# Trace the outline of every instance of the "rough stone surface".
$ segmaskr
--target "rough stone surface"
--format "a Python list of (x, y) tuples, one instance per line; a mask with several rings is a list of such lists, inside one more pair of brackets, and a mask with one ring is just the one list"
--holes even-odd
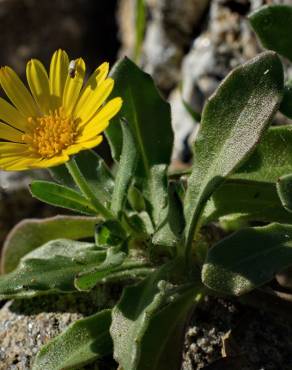
[(146, 71), (152, 75), (162, 90), (168, 90), (175, 86), (180, 80), (181, 76), (180, 69), (180, 65), (186, 48), (188, 48), (191, 41), (193, 31), (200, 21), (208, 4), (209, 0), (185, 0), (187, 1), (173, 0), (169, 1), (165, 0), (148, 0), (148, 10), (151, 18), (147, 24), (143, 49), (142, 64)]
[[(175, 0), (146, 0), (148, 16), (141, 60), (141, 66), (152, 75), (158, 86), (169, 99), (172, 107), (172, 118), (175, 135), (175, 145), (172, 159), (182, 161), (189, 160), (189, 156), (185, 154), (188, 141), (194, 141), (197, 125), (185, 108), (183, 101), (187, 102), (194, 111), (201, 112), (205, 101), (214, 91), (225, 76), (235, 67), (252, 58), (262, 50), (247, 19), (247, 14), (265, 4), (291, 4), (291, 0), (189, 0), (185, 1)], [(121, 0), (125, 10), (119, 18), (123, 36), (122, 41), (128, 54), (131, 55), (134, 45), (134, 0)], [(285, 123), (283, 116), (279, 116), (279, 122)], [(292, 75), (292, 68), (286, 73)], [(132, 16), (126, 17), (126, 13)]]
[(292, 344), (291, 340), (292, 332), (292, 321), (288, 322), (277, 315), (261, 311), (257, 309), (242, 305), (235, 301), (232, 301), (207, 297), (203, 303), (195, 310), (189, 326), (186, 333), (185, 342), (185, 347), (183, 358), (182, 370), (190, 370), (209, 369), (217, 370), (221, 369), (234, 370), (290, 370), (292, 367)]
[[(88, 294), (83, 294), (56, 296), (41, 297), (28, 300), (10, 301), (5, 304), (0, 311), (0, 370), (28, 370), (32, 367), (33, 360), (40, 347), (45, 344), (51, 339), (63, 331), (73, 322), (81, 318), (95, 313), (99, 310), (113, 305), (119, 291), (109, 287), (102, 287)], [(95, 369), (95, 365), (86, 367), (89, 369)], [(110, 360), (108, 366), (113, 362)], [(106, 366), (99, 369), (106, 369)]]

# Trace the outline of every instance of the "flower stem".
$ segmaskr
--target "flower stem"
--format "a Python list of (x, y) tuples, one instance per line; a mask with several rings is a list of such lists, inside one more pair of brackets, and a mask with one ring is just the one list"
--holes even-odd
[(96, 197), (80, 170), (74, 158), (71, 158), (71, 160), (65, 164), (68, 170), (74, 181), (81, 191), (85, 197), (89, 200), (96, 211), (105, 218), (107, 219), (111, 218), (111, 219), (115, 218), (113, 214), (106, 208), (102, 205), (102, 204)]

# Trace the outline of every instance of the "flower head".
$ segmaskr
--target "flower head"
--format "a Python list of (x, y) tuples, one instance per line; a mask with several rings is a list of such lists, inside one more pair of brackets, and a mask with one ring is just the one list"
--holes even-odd
[(97, 68), (84, 85), (85, 69), (85, 63), (81, 57), (70, 63), (66, 51), (58, 50), (54, 54), (51, 60), (49, 75), (41, 62), (35, 59), (28, 61), (26, 69), (26, 74), (30, 92), (12, 69), (6, 66), (0, 69), (0, 83), (12, 104), (0, 98), (0, 169), (13, 171), (54, 166), (67, 162), (70, 156), (83, 150), (95, 147), (102, 142), (102, 133), (107, 127), (111, 118), (120, 110), (122, 103), (121, 97), (115, 98), (104, 104), (113, 89), (114, 82), (111, 78), (107, 78), (109, 68), (108, 63), (104, 63)]

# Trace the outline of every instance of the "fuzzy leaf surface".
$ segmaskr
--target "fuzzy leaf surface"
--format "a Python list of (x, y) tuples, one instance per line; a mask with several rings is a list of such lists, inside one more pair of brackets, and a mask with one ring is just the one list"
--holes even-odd
[(232, 178), (264, 182), (275, 183), (279, 177), (292, 172), (292, 127), (288, 125), (280, 126), (270, 127), (264, 134), (259, 144), (255, 149), (251, 156), (247, 160), (232, 176)]
[[(47, 243), (24, 256), (15, 270), (5, 275), (0, 276), (0, 299), (23, 298), (46, 294), (59, 293), (66, 293), (76, 291), (74, 284), (74, 277), (82, 271), (86, 271), (102, 264), (106, 257), (106, 250), (97, 249), (94, 244), (63, 239), (59, 239)], [(106, 266), (103, 274), (107, 274)]]
[(47, 344), (43, 346), (37, 355), (33, 365), (32, 370), (64, 370), (75, 369), (94, 361), (110, 353), (112, 349), (112, 341), (109, 333), (109, 329), (111, 321), (111, 310), (104, 310), (94, 315), (77, 321), (72, 324), (62, 333), (56, 337)]
[(122, 130), (123, 138), (123, 145), (119, 163), (118, 170), (116, 175), (115, 184), (112, 196), (111, 207), (112, 212), (119, 216), (123, 210), (127, 197), (128, 189), (133, 178), (137, 163), (138, 159), (138, 153), (136, 144), (130, 127), (128, 123), (124, 121), (121, 121)]
[(205, 106), (202, 115), (201, 127), (194, 146), (194, 165), (188, 181), (188, 187), (185, 198), (185, 217), (187, 225), (185, 231), (186, 245), (190, 246), (194, 231), (201, 215), (204, 205), (213, 192), (222, 184), (227, 176), (234, 172), (255, 147), (277, 109), (282, 96), (283, 86), (283, 68), (278, 56), (272, 52), (265, 52), (232, 71), (224, 80)]
[(57, 184), (53, 182), (45, 181), (33, 181), (30, 186), (30, 191), (33, 197), (37, 198), (39, 200), (51, 205), (72, 210), (78, 213), (89, 215), (96, 215), (96, 212), (92, 209), (89, 201), (82, 195), (78, 192), (70, 188)]
[(252, 13), (249, 17), (250, 22), (261, 42), (264, 47), (275, 51), (292, 61), (292, 41), (291, 37), (292, 31), (292, 6), (286, 5), (269, 5), (262, 7)]
[(292, 265), (292, 225), (287, 225), (274, 223), (264, 227), (246, 228), (241, 230), (222, 240), (209, 250), (205, 264), (203, 265), (202, 276), (203, 283), (210, 288), (224, 294), (237, 295), (242, 295), (268, 282), (273, 279), (276, 273)]
[(273, 183), (269, 183), (247, 180), (241, 180), (229, 179), (218, 188), (207, 203), (203, 215), (204, 223), (212, 222), (219, 219), (220, 217), (233, 214), (241, 214), (241, 219), (247, 220), (267, 222), (275, 222), (292, 223), (292, 215), (284, 209), (277, 194), (276, 185)]
[[(142, 259), (141, 260), (137, 259), (130, 258), (126, 259), (124, 255), (120, 253), (110, 259), (106, 259), (102, 265), (82, 273), (78, 274), (75, 279), (75, 286), (78, 290), (83, 291), (87, 291), (93, 288), (97, 283), (101, 281), (104, 283), (111, 282), (120, 281), (128, 279), (136, 280), (138, 278), (142, 278), (154, 272), (156, 270), (150, 266), (148, 262)], [(104, 267), (107, 263), (107, 271), (111, 271), (108, 274), (104, 274)]]
[(167, 191), (168, 193), (167, 206), (161, 214), (161, 218), (157, 228), (152, 238), (153, 244), (157, 244), (167, 246), (176, 246), (181, 237), (185, 225), (184, 220), (182, 203), (176, 191), (175, 183), (169, 183)]
[(287, 211), (292, 212), (292, 174), (288, 174), (290, 175), (286, 175), (279, 178), (277, 184), (277, 189), (279, 197), (283, 206)]
[(114, 344), (114, 356), (122, 368), (129, 370), (179, 370), (181, 363), (181, 353), (182, 347), (185, 321), (188, 313), (193, 304), (198, 289), (191, 284), (181, 285), (174, 285), (170, 282), (172, 273), (175, 267), (174, 263), (164, 266), (154, 274), (150, 275), (147, 279), (134, 286), (126, 288), (119, 303), (112, 311), (112, 323), (110, 331)]
[(51, 240), (62, 238), (66, 238), (76, 240), (89, 237), (93, 237), (96, 223), (98, 222), (98, 218), (79, 216), (57, 216), (43, 219), (30, 219), (24, 220), (14, 227), (8, 235), (4, 244), (1, 259), (1, 269), (3, 273), (8, 273), (15, 269), (23, 256)]
[(172, 151), (173, 141), (173, 134), (171, 125), (170, 106), (160, 95), (151, 77), (143, 71), (130, 60), (127, 57), (117, 62), (112, 71), (111, 76), (115, 81), (115, 88), (112, 97), (119, 96), (123, 98), (123, 104), (119, 114), (113, 118), (111, 124), (106, 131), (106, 135), (109, 141), (112, 151), (113, 156), (118, 162), (122, 151), (122, 132), (119, 123), (120, 118), (124, 117), (128, 121), (132, 131), (140, 157), (137, 168), (137, 173), (142, 176), (149, 176), (150, 167), (157, 164), (169, 163)]

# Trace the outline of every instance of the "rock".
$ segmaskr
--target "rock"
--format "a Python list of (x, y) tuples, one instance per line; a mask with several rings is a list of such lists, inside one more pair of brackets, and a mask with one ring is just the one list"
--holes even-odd
[(119, 51), (119, 54), (121, 57), (125, 55), (130, 58), (134, 58), (135, 40), (135, 0), (121, 0), (118, 2), (117, 15), (117, 20), (119, 28), (119, 38), (121, 42), (121, 47)]
[(169, 101), (171, 105), (172, 119), (172, 124), (173, 130), (175, 134), (174, 141), (174, 146), (172, 156), (172, 161), (174, 162), (189, 163), (191, 156), (191, 154), (188, 143), (189, 137), (193, 134), (195, 127), (198, 127), (198, 125), (194, 120), (191, 115), (187, 110), (183, 102), (183, 98), (180, 89), (174, 89), (171, 93), (169, 97)]
[[(242, 64), (255, 56), (262, 50), (250, 25), (247, 19), (247, 14), (264, 4), (264, 1), (254, 0), (212, 0), (210, 6), (206, 24), (203, 28), (203, 32), (195, 39), (189, 51), (183, 58), (181, 64), (181, 97), (176, 93), (170, 93), (170, 101), (172, 105), (173, 121), (173, 125), (176, 135), (176, 139), (173, 159), (183, 159), (187, 139), (190, 138), (190, 143), (194, 141), (197, 128), (196, 122), (193, 121), (194, 132), (190, 133), (191, 126), (189, 113), (182, 106), (179, 102), (183, 99), (194, 111), (201, 112), (206, 99), (213, 93), (219, 84), (232, 69)], [(278, 121), (282, 123), (288, 121), (279, 116)], [(274, 3), (290, 3), (290, 0), (284, 1), (277, 1)], [(292, 72), (291, 66), (288, 75)]]
[[(177, 47), (172, 41), (168, 39), (165, 31), (158, 22), (151, 22), (148, 27), (143, 48), (142, 64), (144, 68), (155, 80), (155, 81), (161, 90), (168, 91), (176, 85), (180, 79), (180, 63), (183, 56), (182, 49)], [(154, 48), (153, 45), (157, 45)]]
[[(141, 64), (145, 70), (152, 75), (161, 89), (167, 92), (180, 80), (180, 65), (184, 52), (184, 48), (188, 48), (195, 27), (199, 24), (201, 19), (208, 4), (209, 0), (184, 0), (183, 2), (179, 0), (146, 0), (147, 21), (141, 59)], [(134, 56), (135, 40), (135, 6), (136, 2), (133, 0), (120, 0), (118, 15), (118, 20), (120, 32), (120, 38), (122, 42), (121, 55)]]
[(179, 0), (166, 1), (168, 0), (148, 0), (147, 3), (149, 7), (150, 19), (147, 26), (143, 48), (142, 64), (147, 72), (153, 76), (159, 87), (163, 90), (168, 91), (180, 81), (180, 64), (184, 54), (184, 50), (189, 45), (193, 31), (200, 21), (210, 0), (187, 0), (182, 2)]

